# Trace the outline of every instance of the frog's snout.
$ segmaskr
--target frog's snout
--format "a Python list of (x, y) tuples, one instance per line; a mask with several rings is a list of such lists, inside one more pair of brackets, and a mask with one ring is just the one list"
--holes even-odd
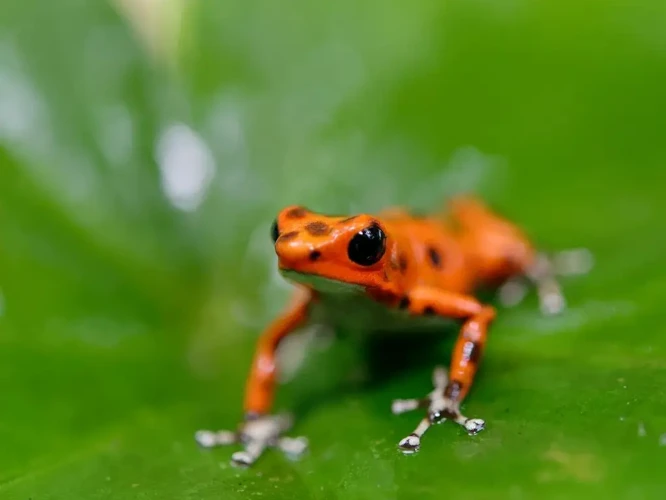
[(279, 263), (280, 268), (285, 269), (293, 269), (297, 268), (302, 264), (316, 261), (321, 257), (321, 253), (312, 243), (303, 241), (295, 240), (282, 241), (282, 239), (278, 239), (275, 248)]

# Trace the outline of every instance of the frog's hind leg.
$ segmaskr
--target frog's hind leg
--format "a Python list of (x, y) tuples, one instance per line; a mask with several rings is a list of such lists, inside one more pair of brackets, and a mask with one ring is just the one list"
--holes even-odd
[(499, 300), (504, 305), (509, 306), (519, 304), (527, 293), (530, 286), (534, 286), (537, 292), (542, 313), (546, 315), (558, 314), (566, 308), (566, 301), (557, 277), (586, 274), (592, 266), (592, 254), (586, 249), (568, 250), (549, 255), (536, 249), (526, 234), (513, 222), (494, 212), (478, 199), (467, 196), (459, 196), (452, 199), (448, 204), (460, 242), (474, 261), (478, 281), (485, 284), (502, 284), (498, 292)]
[(542, 253), (538, 253), (532, 264), (525, 270), (524, 274), (516, 275), (508, 279), (498, 290), (498, 297), (503, 306), (510, 307), (519, 304), (527, 294), (530, 285), (535, 286), (539, 299), (540, 309), (544, 315), (558, 314), (566, 308), (566, 301), (557, 277), (583, 275), (589, 272), (593, 264), (593, 257), (589, 250), (582, 248), (558, 252), (551, 256)]
[(494, 212), (478, 199), (467, 196), (458, 196), (448, 202), (450, 224), (456, 234), (456, 238), (469, 260), (474, 272), (475, 280), (479, 285), (490, 285), (504, 282), (508, 278), (524, 273), (534, 262), (538, 252), (526, 234), (517, 224)]

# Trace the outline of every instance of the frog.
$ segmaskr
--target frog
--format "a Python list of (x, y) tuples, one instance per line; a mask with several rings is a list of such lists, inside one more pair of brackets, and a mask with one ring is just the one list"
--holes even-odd
[(390, 409), (394, 415), (422, 409), (423, 415), (411, 432), (396, 444), (403, 454), (415, 454), (420, 448), (426, 432), (432, 425), (450, 421), (461, 426), (471, 436), (485, 429), (485, 419), (464, 416), (461, 407), (474, 383), (487, 343), (491, 326), (497, 315), (497, 307), (478, 299), (478, 290), (490, 288), (495, 291), (502, 305), (513, 306), (521, 302), (531, 287), (536, 289), (540, 311), (547, 316), (564, 312), (566, 302), (560, 283), (561, 276), (587, 273), (592, 254), (581, 248), (550, 253), (539, 249), (517, 223), (493, 210), (478, 197), (463, 194), (450, 198), (440, 210), (424, 214), (401, 207), (390, 207), (376, 213), (360, 213), (353, 215), (325, 215), (301, 205), (291, 205), (282, 209), (272, 223), (271, 234), (280, 274), (295, 286), (290, 302), (259, 337), (245, 386), (244, 417), (236, 430), (199, 430), (194, 438), (204, 448), (241, 443), (245, 448), (232, 454), (231, 461), (234, 465), (249, 466), (255, 463), (267, 448), (274, 447), (293, 457), (301, 456), (310, 446), (306, 437), (291, 438), (284, 435), (292, 426), (293, 418), (286, 414), (273, 415), (272, 410), (279, 370), (277, 350), (284, 339), (315, 321), (337, 328), (353, 327), (360, 330), (413, 332), (453, 321), (459, 325), (448, 369), (441, 365), (434, 367), (432, 374), (432, 391), (418, 397), (393, 399)]

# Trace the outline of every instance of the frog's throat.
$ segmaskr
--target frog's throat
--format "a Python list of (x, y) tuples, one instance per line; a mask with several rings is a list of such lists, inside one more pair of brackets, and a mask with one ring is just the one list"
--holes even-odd
[(306, 273), (302, 273), (292, 270), (280, 269), (280, 273), (288, 280), (301, 284), (309, 286), (320, 292), (329, 293), (354, 293), (363, 292), (365, 288), (360, 285), (353, 284), (340, 281), (313, 274)]

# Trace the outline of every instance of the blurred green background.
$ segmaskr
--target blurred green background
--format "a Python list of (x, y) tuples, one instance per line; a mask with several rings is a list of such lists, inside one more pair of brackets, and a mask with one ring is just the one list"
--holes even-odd
[[(666, 287), (666, 174), (666, 3), (656, 0), (638, 2), (483, 0), (437, 2), (323, 1), (79, 1), (39, 2), (5, 0), (0, 6), (0, 498), (10, 500), (315, 498), (664, 498), (666, 486), (661, 465), (666, 459), (666, 332), (662, 321)], [(294, 434), (306, 434), (312, 443), (309, 455), (294, 463), (272, 450), (247, 472), (228, 466), (231, 449), (199, 450), (192, 438), (196, 428), (232, 428), (240, 419), (243, 386), (257, 335), (287, 300), (289, 287), (276, 274), (268, 229), (277, 209), (296, 202), (324, 212), (352, 212), (402, 204), (430, 210), (459, 190), (473, 190), (523, 226), (546, 250), (585, 246), (593, 251), (597, 264), (589, 276), (563, 282), (570, 309), (559, 318), (541, 318), (533, 295), (518, 308), (500, 311), (475, 388), (464, 406), (467, 414), (487, 419), (487, 430), (472, 439), (452, 424), (431, 429), (416, 457), (400, 456), (395, 443), (412, 429), (419, 415), (391, 416), (390, 399), (425, 394), (434, 362), (447, 363), (455, 331), (447, 332), (429, 355), (394, 373), (388, 360), (344, 340), (310, 352), (302, 369), (280, 391), (276, 408), (298, 410)]]

